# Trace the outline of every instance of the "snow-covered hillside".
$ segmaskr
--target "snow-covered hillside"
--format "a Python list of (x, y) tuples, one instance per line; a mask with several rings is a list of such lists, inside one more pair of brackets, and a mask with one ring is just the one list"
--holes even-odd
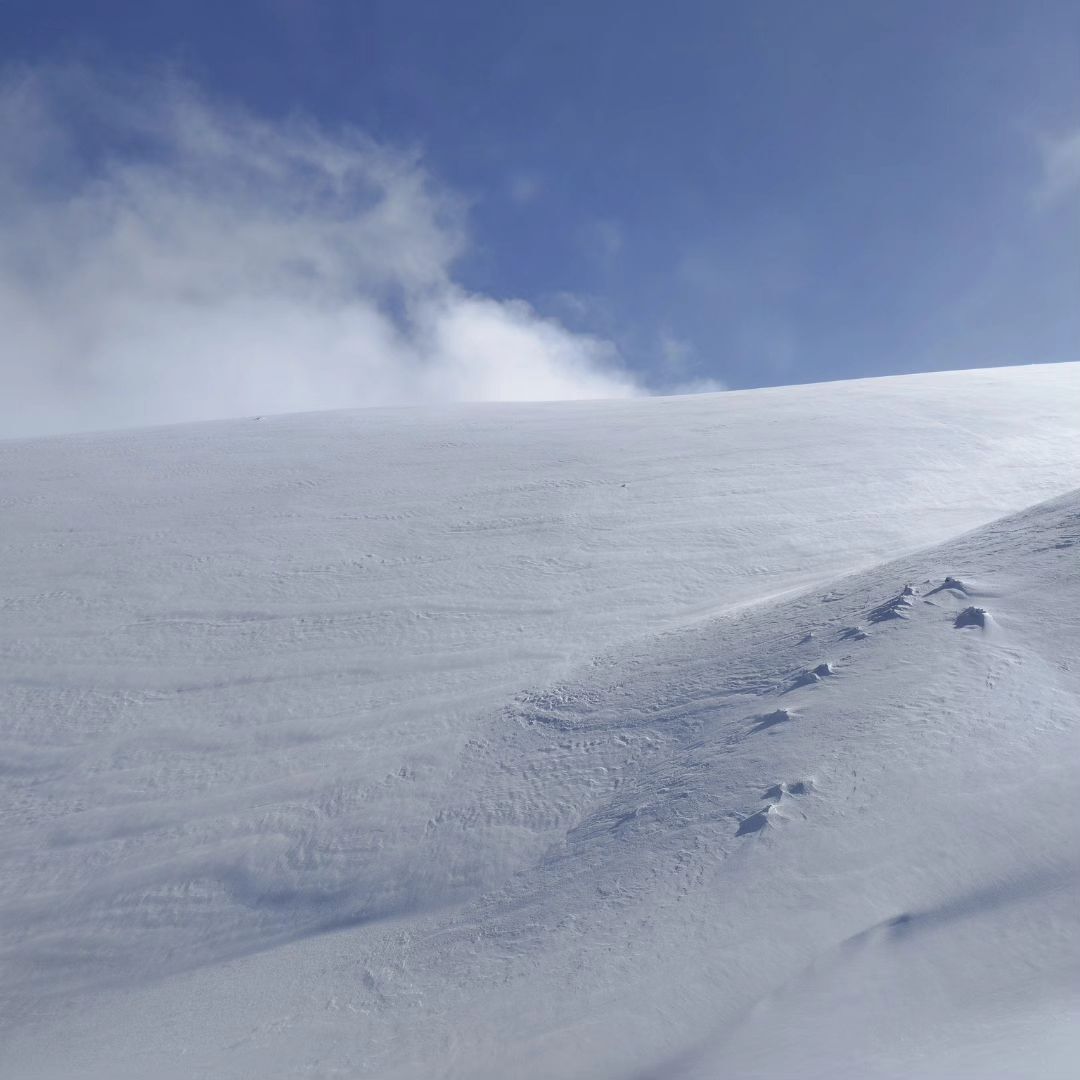
[(317, 414), (0, 444), (0, 726), (1, 1071), (16, 1077), (1062, 1077), (1073, 1076), (1080, 1049), (1080, 825), (1080, 668), (1080, 426), (1080, 365), (1061, 364), (645, 401)]

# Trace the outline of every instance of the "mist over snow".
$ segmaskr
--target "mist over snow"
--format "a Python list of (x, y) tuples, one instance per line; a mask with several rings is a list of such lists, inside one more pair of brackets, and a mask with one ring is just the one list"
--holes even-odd
[(639, 392), (611, 344), (541, 317), (523, 301), (471, 294), (455, 280), (455, 261), (469, 246), (464, 205), (426, 172), (417, 152), (381, 145), (355, 130), (327, 130), (300, 116), (273, 122), (206, 97), (173, 76), (105, 80), (77, 67), (48, 67), (9, 72), (0, 90), (0, 323), (5, 328), (0, 353), (0, 437), (326, 408), (468, 400), (531, 400), (622, 397)]

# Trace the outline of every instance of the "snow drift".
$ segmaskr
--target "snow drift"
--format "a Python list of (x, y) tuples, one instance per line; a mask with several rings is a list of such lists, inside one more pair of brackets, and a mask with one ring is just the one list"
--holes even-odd
[(1080, 496), (998, 518), (1080, 487), (1080, 364), (931, 375), (681, 399), (320, 414), (3, 444), (2, 741), (3, 1068), (18, 1076), (1016, 1076), (1037, 1061), (1040, 1076), (1066, 1076), (1076, 1054), (1078, 833), (1073, 814), (1080, 708), (1075, 653)]

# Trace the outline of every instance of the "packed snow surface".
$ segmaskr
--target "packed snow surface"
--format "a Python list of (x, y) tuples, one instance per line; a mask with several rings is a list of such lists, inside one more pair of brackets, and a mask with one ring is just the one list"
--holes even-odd
[(510, 1078), (1074, 1077), (1080, 1054), (1080, 492), (1080, 364), (952, 373), (649, 401), (368, 411), (259, 419), (0, 444), (0, 1074), (17, 1078), (266, 1077)]

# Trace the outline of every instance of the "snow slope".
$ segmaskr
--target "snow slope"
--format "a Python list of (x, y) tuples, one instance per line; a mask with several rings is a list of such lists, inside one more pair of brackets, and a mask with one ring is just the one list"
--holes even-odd
[(496, 1077), (1070, 1076), (1078, 1046), (1077, 783), (1080, 498), (1068, 497), (989, 525), (1003, 515), (1080, 487), (1080, 364), (955, 373), (653, 401), (323, 414), (1, 444), (0, 772), (1, 1068), (10, 1076), (425, 1076)]

